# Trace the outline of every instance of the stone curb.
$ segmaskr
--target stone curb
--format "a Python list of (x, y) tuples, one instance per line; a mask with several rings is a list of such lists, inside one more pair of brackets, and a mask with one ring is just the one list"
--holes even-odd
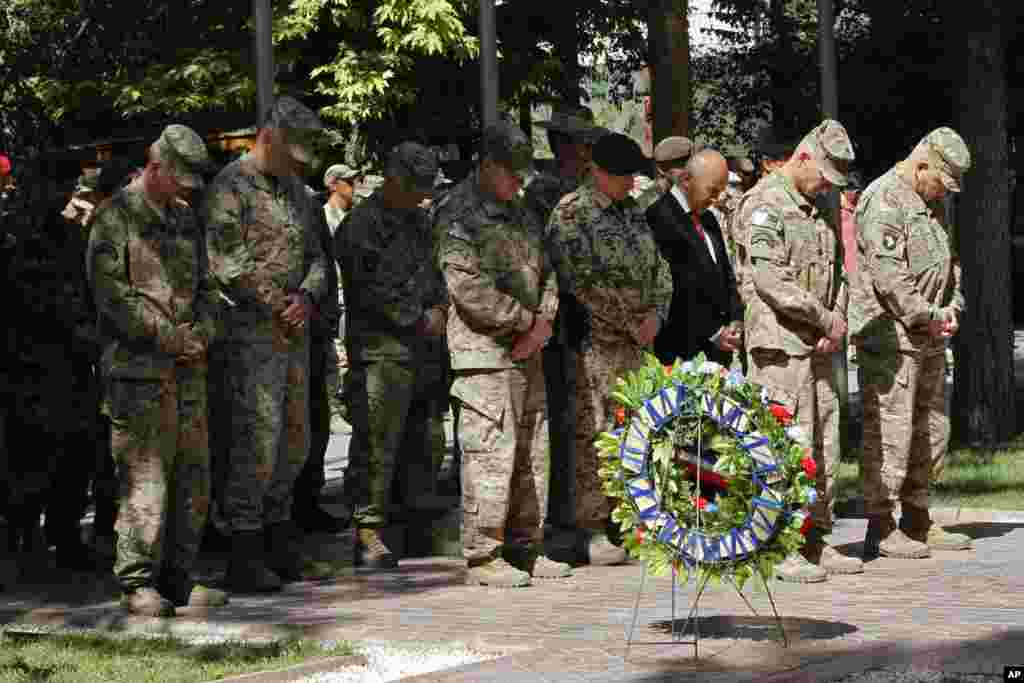
[(342, 668), (368, 665), (368, 659), (362, 655), (348, 655), (318, 659), (278, 670), (249, 673), (227, 678), (214, 679), (219, 683), (290, 683), (323, 673), (330, 673)]

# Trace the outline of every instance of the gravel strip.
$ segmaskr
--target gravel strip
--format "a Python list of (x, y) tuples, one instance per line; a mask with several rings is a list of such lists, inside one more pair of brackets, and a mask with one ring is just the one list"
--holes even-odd
[(382, 683), (386, 681), (395, 681), (405, 677), (429, 673), (477, 662), (499, 658), (500, 654), (479, 652), (458, 644), (446, 645), (407, 645), (370, 644), (356, 646), (357, 653), (366, 657), (368, 662), (366, 666), (347, 667), (333, 672), (322, 673), (303, 679), (302, 683)]
[(893, 668), (883, 668), (871, 670), (837, 679), (833, 679), (830, 683), (1003, 683), (1003, 675), (950, 673), (946, 673), (934, 671)]

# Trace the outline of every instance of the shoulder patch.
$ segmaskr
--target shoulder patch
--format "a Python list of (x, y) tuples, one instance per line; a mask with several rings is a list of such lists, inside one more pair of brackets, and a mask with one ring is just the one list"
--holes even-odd
[(778, 231), (781, 226), (781, 216), (777, 208), (767, 204), (763, 204), (755, 208), (752, 212), (750, 218), (751, 225), (755, 227)]

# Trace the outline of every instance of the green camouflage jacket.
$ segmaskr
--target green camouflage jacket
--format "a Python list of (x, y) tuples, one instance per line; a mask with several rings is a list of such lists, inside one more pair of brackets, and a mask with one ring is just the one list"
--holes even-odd
[(183, 342), (175, 328), (186, 322), (208, 343), (217, 335), (217, 307), (208, 273), (204, 245), (193, 211), (182, 202), (174, 202), (159, 213), (143, 196), (140, 183), (135, 183), (113, 195), (109, 203), (102, 205), (94, 217), (88, 247), (87, 264), (99, 320), (99, 333), (104, 346), (101, 364), (104, 376), (111, 378), (163, 379), (169, 377)]
[(641, 324), (652, 312), (657, 313), (663, 324), (667, 317), (672, 295), (671, 269), (660, 254), (643, 212), (631, 197), (617, 204), (596, 189), (590, 180), (572, 193), (562, 198), (551, 217), (550, 231), (555, 244), (554, 257), (558, 274), (559, 290), (581, 308), (581, 315), (586, 318), (584, 337), (573, 344), (586, 346), (589, 341), (608, 343), (635, 343), (633, 336)]
[(437, 264), (435, 243), (427, 212), (420, 208), (404, 211), (389, 210), (383, 204), (381, 191), (377, 191), (350, 212), (335, 233), (334, 250), (342, 269), (343, 289), (346, 294), (346, 336), (350, 351), (357, 360), (439, 359), (440, 341), (417, 335), (414, 327), (431, 307), (448, 307), (449, 299), (446, 284)]
[(226, 338), (273, 338), (279, 333), (289, 334), (278, 316), (286, 309), (288, 294), (306, 292), (319, 308), (336, 306), (336, 297), (329, 293), (329, 262), (321, 241), (321, 225), (325, 220), (322, 208), (308, 193), (299, 178), (267, 176), (258, 170), (248, 154), (223, 168), (205, 192), (200, 210), (200, 218), (205, 230), (211, 274), (219, 288), (226, 306), (224, 317)]

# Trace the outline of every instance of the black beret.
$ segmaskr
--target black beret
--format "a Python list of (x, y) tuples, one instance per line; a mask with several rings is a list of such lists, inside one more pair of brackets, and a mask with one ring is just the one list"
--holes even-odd
[(651, 164), (650, 160), (644, 156), (640, 147), (636, 142), (627, 136), (619, 133), (610, 133), (601, 137), (593, 148), (592, 159), (595, 164), (611, 175), (622, 176), (627, 176), (645, 172), (650, 168)]

